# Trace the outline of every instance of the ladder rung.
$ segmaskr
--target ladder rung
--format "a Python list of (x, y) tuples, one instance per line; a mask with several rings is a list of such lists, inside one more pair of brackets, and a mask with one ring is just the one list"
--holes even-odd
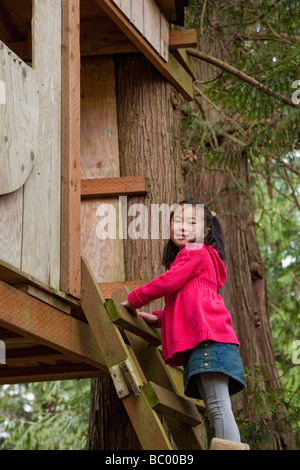
[(158, 331), (145, 322), (141, 317), (136, 317), (131, 313), (123, 306), (114, 300), (109, 298), (104, 304), (110, 318), (113, 323), (139, 336), (155, 346), (159, 346), (161, 344), (161, 340), (159, 336)]
[(192, 426), (196, 426), (202, 423), (201, 415), (198, 412), (195, 404), (171, 391), (151, 382), (147, 382), (143, 387), (143, 388), (151, 407), (156, 410), (178, 418), (185, 423)]

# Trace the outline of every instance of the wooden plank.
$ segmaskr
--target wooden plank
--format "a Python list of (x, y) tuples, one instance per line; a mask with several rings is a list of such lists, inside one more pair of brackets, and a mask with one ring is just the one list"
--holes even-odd
[(0, 320), (0, 326), (24, 336), (28, 335), (43, 344), (74, 358), (103, 370), (105, 369), (105, 365), (103, 357), (100, 352), (89, 326), (81, 321), (69, 316), (38, 300), (0, 281), (0, 295), (1, 299)]
[(122, 195), (145, 195), (148, 190), (148, 178), (141, 176), (130, 176), (126, 177), (105, 178), (89, 179), (85, 179), (81, 180), (81, 196), (86, 198), (89, 197), (106, 197)]
[[(160, 54), (160, 41), (161, 33), (160, 35), (161, 21), (161, 14), (154, 0), (144, 0), (144, 35), (154, 49)], [(163, 17), (162, 21), (167, 21)]]
[[(151, 381), (161, 386), (165, 389), (172, 391), (190, 401), (185, 395), (180, 393), (177, 387), (177, 383), (173, 382), (170, 372), (174, 369), (165, 365), (160, 350), (152, 345), (147, 344), (144, 340), (129, 332), (125, 332), (127, 337), (148, 381)], [(169, 414), (165, 414), (164, 417), (179, 450), (196, 450), (207, 448), (205, 425), (202, 414), (202, 423), (193, 428)], [(183, 382), (182, 375), (180, 380)]]
[[(174, 368), (167, 367), (164, 363), (161, 352), (157, 347), (150, 345), (143, 339), (127, 331), (126, 330), (125, 334), (148, 381), (152, 381), (165, 389), (172, 391), (190, 401), (192, 401), (184, 396), (177, 387), (178, 384), (173, 381), (170, 373)], [(207, 448), (205, 424), (202, 414), (202, 423), (195, 427), (192, 427), (168, 414), (164, 414), (164, 418), (179, 450), (197, 450)], [(183, 379), (181, 373), (181, 381), (183, 386)]]
[(71, 309), (70, 305), (54, 296), (36, 287), (29, 284), (19, 284), (14, 286), (16, 288), (27, 294), (39, 299), (40, 300), (52, 306), (57, 309), (69, 314), (70, 314), (71, 310)]
[(30, 348), (19, 348), (15, 350), (6, 350), (6, 367), (11, 369), (14, 368), (27, 367), (31, 365), (36, 366), (41, 362), (44, 364), (56, 365), (57, 361), (62, 361), (68, 362), (68, 358), (62, 354), (56, 351), (44, 346), (37, 346)]
[(144, 34), (144, 26), (145, 28), (144, 21), (144, 4), (143, 0), (132, 0), (132, 6), (131, 21), (134, 26), (140, 31), (143, 36)]
[[(119, 149), (116, 98), (114, 61), (112, 56), (83, 58), (82, 63), (82, 75), (81, 128), (81, 179), (111, 178), (120, 177)], [(98, 282), (105, 281), (124, 281), (124, 267), (123, 240), (118, 236), (119, 201), (117, 197), (94, 198), (82, 199), (81, 206), (81, 253), (89, 262)], [(114, 212), (113, 223), (115, 222), (115, 233), (110, 236), (105, 235), (105, 231), (101, 224), (106, 207)]]
[(143, 386), (145, 392), (151, 406), (153, 408), (160, 412), (165, 413), (178, 418), (182, 421), (192, 426), (196, 426), (202, 423), (202, 419), (193, 404), (187, 400), (181, 397), (175, 393), (160, 386), (151, 382), (149, 382)]
[(250, 448), (248, 444), (244, 443), (227, 440), (218, 438), (213, 438), (211, 442), (210, 450), (214, 451), (219, 450), (223, 451), (227, 450), (231, 451), (236, 450), (250, 450)]
[[(184, 394), (183, 373), (183, 368), (181, 367), (173, 367), (169, 369), (169, 374), (172, 381), (175, 385), (177, 393), (181, 396), (185, 396)], [(199, 409), (203, 411), (205, 410), (205, 406), (203, 401), (197, 399), (189, 398), (189, 400), (193, 402), (197, 407)]]
[(168, 23), (163, 14), (162, 14), (154, 0), (119, 0), (121, 1), (112, 0), (112, 4), (116, 5), (120, 9), (124, 16), (130, 23), (134, 25), (137, 30), (148, 42), (153, 48), (166, 62), (168, 58), (168, 35), (164, 37), (164, 41), (161, 41), (161, 25), (164, 32), (168, 27)]
[(65, 293), (50, 287), (39, 280), (10, 264), (0, 259), (0, 280), (10, 285), (17, 286), (22, 284), (31, 285), (42, 291), (47, 294), (51, 295), (53, 303), (56, 299), (67, 304), (71, 307), (71, 315), (75, 317), (80, 319), (84, 319), (79, 300)]
[(108, 372), (103, 371), (84, 364), (67, 364), (67, 365), (36, 367), (27, 367), (16, 369), (0, 368), (0, 385), (39, 382), (48, 381), (81, 379), (85, 378), (102, 377), (107, 376)]
[(87, 261), (82, 257), (81, 269), (82, 275), (82, 291), (81, 304), (89, 324), (99, 347), (102, 352), (105, 362), (109, 368), (127, 359), (127, 349), (120, 333), (110, 320), (106, 310), (104, 306), (105, 300), (98, 285), (95, 281), (94, 275)]
[(130, 20), (131, 20), (131, 1), (133, 0), (121, 0), (121, 1), (117, 3), (120, 3), (120, 7), (125, 16)]
[[(118, 329), (110, 320), (104, 305), (104, 299), (91, 269), (86, 260), (82, 257), (82, 306), (106, 363), (109, 369), (129, 359), (141, 387), (143, 383), (141, 379), (123, 339)], [(131, 394), (124, 398), (122, 401), (126, 409), (143, 449), (148, 450), (169, 450), (172, 448), (158, 417), (156, 412), (151, 409), (145, 394), (141, 388), (141, 392), (138, 396)]]
[(33, 170), (30, 174), (24, 187), (23, 227), (21, 269), (35, 276), (52, 287), (58, 289), (60, 281), (60, 191), (61, 173), (60, 168), (61, 140), (61, 0), (46, 0), (42, 2), (34, 0), (33, 5), (33, 46), (32, 69), (35, 72), (39, 91), (39, 123), (37, 128), (38, 136), (38, 150)]
[(61, 156), (62, 160), (61, 169), (62, 174), (61, 193), (61, 261), (60, 266), (61, 272), (60, 289), (75, 296), (80, 298), (80, 239), (81, 235), (80, 224), (80, 205), (81, 201), (80, 182), (80, 39), (79, 34), (80, 12), (80, 0), (62, 0), (62, 60), (61, 64), (62, 72), (62, 141)]
[(1, 126), (0, 130), (1, 148), (0, 195), (11, 193), (23, 186), (33, 168), (35, 161), (38, 156), (38, 139), (39, 105), (38, 85), (37, 81), (36, 72), (11, 51), (5, 44), (0, 41), (0, 79), (5, 89), (5, 104), (0, 105), (0, 118)]
[(113, 3), (109, 0), (95, 0), (99, 5), (127, 36), (138, 48), (145, 56), (159, 71), (182, 95), (185, 99), (189, 101), (193, 99), (193, 93), (192, 80), (190, 76), (171, 54), (169, 55), (167, 64), (154, 50), (148, 42), (136, 29), (133, 25), (128, 22)]
[(197, 30), (195, 29), (182, 29), (180, 30), (172, 30), (170, 31), (169, 42), (169, 48), (170, 50), (174, 49), (192, 47), (197, 47)]
[(107, 311), (112, 322), (117, 325), (139, 336), (144, 339), (151, 344), (158, 346), (161, 344), (161, 340), (157, 330), (156, 330), (148, 324), (140, 317), (136, 317), (125, 308), (113, 299), (109, 299), (109, 300), (105, 302), (105, 307)]
[(166, 23), (164, 16), (160, 14), (160, 47), (161, 55), (165, 61), (168, 61), (169, 47), (169, 34), (170, 34), (168, 21)]

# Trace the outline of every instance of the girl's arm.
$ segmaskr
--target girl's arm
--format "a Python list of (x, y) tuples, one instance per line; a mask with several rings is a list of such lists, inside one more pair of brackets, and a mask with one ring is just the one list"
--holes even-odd
[(131, 305), (136, 308), (139, 308), (153, 300), (163, 297), (170, 294), (181, 287), (187, 280), (193, 277), (203, 269), (203, 263), (201, 263), (201, 257), (203, 257), (204, 250), (200, 247), (197, 249), (183, 249), (183, 251), (178, 253), (177, 257), (179, 257), (177, 261), (169, 270), (147, 283), (133, 290), (128, 296), (128, 300)]

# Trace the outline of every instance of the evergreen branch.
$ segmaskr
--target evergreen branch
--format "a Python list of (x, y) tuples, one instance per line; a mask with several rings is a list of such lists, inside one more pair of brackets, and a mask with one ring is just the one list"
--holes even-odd
[(292, 195), (295, 202), (299, 210), (300, 210), (300, 205), (296, 195), (296, 192), (292, 182), (289, 176), (285, 167), (284, 165), (283, 168), (283, 169), (285, 173), (286, 177), (292, 191)]
[(272, 9), (276, 7), (276, 5), (282, 1), (283, 0), (275, 0), (269, 7), (267, 10), (257, 17), (253, 18), (250, 19), (242, 23), (243, 26), (246, 25), (256, 24), (259, 20), (260, 21), (265, 18), (265, 17)]
[(294, 45), (297, 41), (297, 38), (293, 43), (289, 40), (279, 36), (265, 32), (266, 31), (259, 31), (261, 32), (241, 33), (235, 33), (234, 38), (234, 39), (246, 41), (250, 40), (259, 41), (273, 40), (274, 41), (286, 43), (290, 45)]
[(246, 134), (242, 128), (232, 119), (227, 116), (226, 115), (220, 108), (216, 105), (194, 84), (194, 87), (197, 92), (206, 100), (220, 113), (223, 118), (232, 123), (232, 124), (246, 139), (248, 138)]
[(295, 173), (296, 175), (300, 176), (300, 171), (295, 168), (289, 164), (280, 159), (279, 161), (281, 165), (287, 168), (291, 171)]
[(201, 51), (192, 48), (188, 48), (187, 53), (197, 58), (214, 65), (229, 73), (234, 76), (252, 86), (253, 86), (267, 95), (274, 97), (278, 99), (284, 103), (292, 107), (300, 109), (300, 105), (292, 102), (286, 95), (282, 95), (277, 92), (272, 90), (265, 85), (261, 83), (254, 78), (248, 75), (232, 66), (220, 60)]

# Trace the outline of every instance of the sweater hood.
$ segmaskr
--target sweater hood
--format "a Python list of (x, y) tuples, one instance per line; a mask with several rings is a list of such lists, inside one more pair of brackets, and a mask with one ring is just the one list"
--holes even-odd
[(205, 245), (203, 245), (210, 255), (214, 265), (216, 274), (217, 285), (217, 289), (220, 289), (223, 285), (226, 279), (227, 275), (225, 267), (219, 255), (217, 250), (212, 247), (212, 246), (203, 244)]
[(177, 255), (175, 259), (170, 266), (171, 267), (176, 260), (179, 255), (187, 250), (198, 250), (204, 247), (207, 251), (211, 257), (213, 264), (215, 268), (217, 287), (219, 290), (223, 285), (227, 277), (226, 269), (219, 255), (217, 250), (211, 246), (203, 243), (190, 243), (183, 248)]

